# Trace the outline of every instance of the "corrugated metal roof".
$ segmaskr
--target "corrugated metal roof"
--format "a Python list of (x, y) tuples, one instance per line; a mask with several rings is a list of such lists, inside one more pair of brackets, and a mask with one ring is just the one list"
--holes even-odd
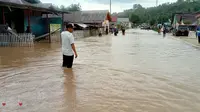
[(23, 4), (22, 0), (0, 0), (2, 2), (12, 3), (19, 4)]
[(41, 8), (54, 11), (63, 12), (55, 8), (52, 4), (53, 3), (42, 3), (38, 0), (32, 0), (32, 2), (27, 2), (30, 0), (0, 0), (0, 2), (4, 3), (8, 5), (9, 5), (9, 3), (13, 5), (13, 4), (16, 5), (20, 5), (21, 7), (24, 6), (26, 7), (29, 6), (34, 8), (32, 9), (37, 8)]
[(81, 11), (73, 12), (70, 14), (65, 14), (64, 17), (64, 21), (67, 22), (82, 23), (100, 23), (104, 21), (106, 16), (108, 12), (108, 10), (94, 10), (96, 11), (92, 10), (94, 11)]
[(81, 12), (79, 11), (75, 12), (70, 13), (72, 14), (64, 14), (64, 21), (67, 22), (77, 23), (81, 23)]

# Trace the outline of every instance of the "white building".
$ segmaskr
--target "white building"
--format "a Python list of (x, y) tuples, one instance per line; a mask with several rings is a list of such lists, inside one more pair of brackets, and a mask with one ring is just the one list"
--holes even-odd
[(129, 18), (117, 18), (117, 23), (118, 23), (123, 26), (129, 28), (131, 28), (131, 21), (130, 23)]

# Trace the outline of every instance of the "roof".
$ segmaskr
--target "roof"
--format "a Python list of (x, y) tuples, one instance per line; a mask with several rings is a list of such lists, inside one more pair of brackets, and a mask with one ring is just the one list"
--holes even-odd
[(196, 14), (190, 13), (177, 13), (179, 14), (175, 14), (175, 19), (176, 17), (177, 22), (180, 22), (181, 16), (183, 20), (183, 22), (186, 21), (191, 22), (193, 25), (195, 23), (197, 19), (196, 20), (196, 16), (195, 18)]
[[(64, 12), (57, 9), (50, 3), (41, 3), (41, 2), (37, 0), (0, 0), (0, 6), (6, 6), (18, 8), (23, 9), (27, 9), (36, 10), (50, 12), (66, 13), (67, 13), (69, 12)], [(29, 1), (33, 1), (31, 2), (27, 2)], [(34, 1), (36, 2), (34, 3), (32, 3)]]
[(95, 10), (91, 11), (80, 11), (74, 12), (70, 14), (65, 14), (64, 17), (64, 21), (67, 22), (82, 23), (101, 23), (105, 20), (106, 16), (109, 11), (107, 10)]
[(120, 22), (129, 22), (129, 18), (117, 18), (117, 21)]
[[(64, 22), (75, 23), (102, 23), (105, 19), (108, 12), (108, 10), (96, 10), (94, 11), (78, 11), (72, 12), (68, 14), (64, 14)], [(49, 19), (50, 18), (53, 18), (62, 17), (62, 15), (48, 14)], [(41, 16), (44, 18), (46, 18), (46, 15)]]
[(64, 22), (68, 22), (77, 23), (82, 23), (81, 20), (81, 18), (82, 12), (78, 11), (74, 12), (70, 13), (72, 14), (64, 14)]

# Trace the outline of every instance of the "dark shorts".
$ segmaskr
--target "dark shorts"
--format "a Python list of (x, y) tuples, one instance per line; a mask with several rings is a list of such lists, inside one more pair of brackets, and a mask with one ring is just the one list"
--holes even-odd
[(63, 55), (63, 66), (62, 64), (63, 67), (72, 68), (74, 58), (74, 54), (73, 56), (69, 56)]

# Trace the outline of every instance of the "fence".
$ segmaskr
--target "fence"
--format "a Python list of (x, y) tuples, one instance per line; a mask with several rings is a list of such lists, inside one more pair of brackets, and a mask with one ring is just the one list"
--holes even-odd
[(92, 36), (96, 36), (98, 33), (98, 31), (96, 30), (76, 30), (78, 31), (74, 31), (73, 34), (75, 38), (80, 38)]
[(81, 38), (90, 36), (90, 34), (89, 30), (76, 30), (78, 31), (74, 31), (73, 34), (75, 38)]
[(32, 46), (34, 45), (34, 37), (35, 39), (34, 35), (27, 33), (23, 33), (21, 34), (16, 34), (18, 35), (10, 34), (0, 34), (0, 45), (1, 47), (12, 46), (29, 46), (27, 47)]

